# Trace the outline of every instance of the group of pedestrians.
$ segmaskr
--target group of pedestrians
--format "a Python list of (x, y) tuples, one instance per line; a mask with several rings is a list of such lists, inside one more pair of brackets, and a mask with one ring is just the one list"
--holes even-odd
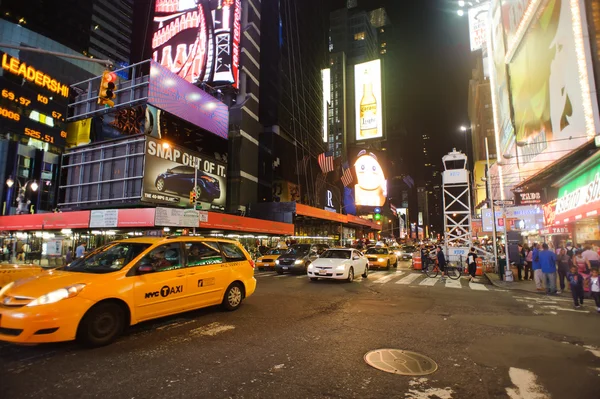
[[(522, 280), (521, 269), (525, 269), (524, 280), (534, 280), (537, 291), (544, 291), (548, 294), (564, 293), (567, 283), (571, 291), (575, 307), (580, 308), (583, 304), (585, 291), (589, 291), (591, 296), (594, 300), (598, 313), (600, 313), (600, 281), (599, 277), (600, 257), (600, 252), (597, 247), (589, 246), (575, 248), (570, 242), (564, 247), (555, 250), (546, 243), (541, 244), (534, 243), (530, 249), (527, 245), (519, 246), (520, 260), (518, 264), (518, 279)], [(557, 290), (557, 278), (561, 288)]]

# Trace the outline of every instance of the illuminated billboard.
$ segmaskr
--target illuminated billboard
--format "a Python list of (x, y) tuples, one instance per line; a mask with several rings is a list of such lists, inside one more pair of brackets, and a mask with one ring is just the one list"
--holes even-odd
[(470, 8), (468, 12), (471, 51), (480, 50), (486, 42), (487, 36), (488, 14), (489, 4), (483, 4), (476, 7)]
[(242, 0), (156, 0), (152, 42), (153, 59), (166, 68), (192, 83), (203, 82), (226, 83), (238, 88), (239, 78)]
[(331, 101), (330, 73), (330, 69), (323, 69), (321, 72), (322, 81), (323, 101), (323, 142), (328, 142), (328, 135), (329, 117), (328, 119), (329, 112), (329, 108)]
[(382, 97), (381, 74), (381, 63), (379, 59), (361, 64), (355, 65), (355, 99), (356, 141), (383, 138)]
[(358, 206), (368, 206), (379, 207), (385, 204), (387, 196), (387, 181), (385, 177), (384, 172), (376, 155), (370, 152), (363, 150), (358, 153), (354, 166), (357, 179), (355, 187), (355, 204)]

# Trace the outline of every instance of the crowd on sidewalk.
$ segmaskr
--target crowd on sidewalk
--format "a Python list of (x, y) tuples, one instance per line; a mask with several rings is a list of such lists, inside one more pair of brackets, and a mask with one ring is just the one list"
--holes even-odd
[[(585, 293), (588, 292), (595, 303), (598, 313), (600, 313), (600, 279), (599, 275), (600, 261), (600, 249), (595, 245), (573, 247), (572, 243), (567, 243), (564, 247), (554, 248), (546, 243), (540, 244), (534, 243), (531, 248), (527, 244), (519, 246), (519, 259), (513, 263), (517, 268), (518, 281), (533, 280), (538, 291), (545, 292), (549, 295), (565, 292), (568, 287), (572, 295), (575, 308), (580, 308), (583, 304)], [(559, 290), (557, 286), (557, 279), (559, 284)]]

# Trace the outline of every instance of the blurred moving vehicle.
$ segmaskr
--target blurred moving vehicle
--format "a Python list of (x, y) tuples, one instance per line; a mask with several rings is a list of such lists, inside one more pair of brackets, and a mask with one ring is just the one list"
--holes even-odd
[(221, 304), (227, 310), (236, 310), (245, 298), (255, 292), (254, 264), (239, 242), (223, 239), (180, 236), (173, 238), (140, 237), (114, 242), (73, 262), (69, 265), (10, 283), (0, 289), (0, 340), (17, 343), (37, 343), (67, 341), (76, 339), (89, 346), (99, 346), (111, 343), (129, 326), (140, 322), (199, 308)]
[(397, 267), (398, 263), (398, 257), (388, 248), (374, 247), (368, 249), (365, 253), (369, 263), (369, 268), (384, 268), (387, 270), (389, 270), (391, 266)]
[(275, 268), (275, 262), (279, 257), (281, 255), (285, 253), (288, 249), (279, 249), (275, 248), (270, 250), (266, 252), (266, 254), (262, 256), (257, 259), (256, 266), (261, 270), (268, 268)]
[(278, 258), (275, 262), (275, 268), (278, 274), (283, 274), (286, 272), (300, 272), (306, 274), (307, 268), (319, 255), (319, 251), (323, 252), (330, 247), (326, 244), (294, 244), (289, 247), (287, 251)]
[(307, 268), (307, 273), (311, 281), (316, 281), (320, 278), (345, 280), (352, 282), (356, 275), (362, 275), (363, 278), (367, 278), (368, 274), (369, 266), (367, 258), (361, 253), (354, 249), (329, 249), (322, 254), (319, 258), (313, 261)]
[(401, 248), (400, 254), (399, 256), (401, 260), (412, 260), (413, 256), (414, 253), (418, 251), (418, 248), (414, 246), (405, 246)]

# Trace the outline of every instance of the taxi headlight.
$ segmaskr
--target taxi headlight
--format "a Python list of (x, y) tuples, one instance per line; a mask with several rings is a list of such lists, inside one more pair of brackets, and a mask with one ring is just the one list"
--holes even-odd
[(300, 259), (296, 260), (294, 263), (297, 265), (303, 264), (304, 262), (304, 260)]
[(39, 297), (31, 302), (26, 306), (30, 307), (35, 306), (55, 303), (64, 299), (71, 298), (76, 296), (82, 291), (86, 284), (76, 284), (70, 286), (59, 289)]
[(11, 288), (14, 283), (15, 282), (10, 282), (10, 283), (6, 285), (0, 289), (0, 297)]
[(383, 258), (378, 258), (377, 262), (378, 261), (379, 262), (383, 262), (386, 260)]

